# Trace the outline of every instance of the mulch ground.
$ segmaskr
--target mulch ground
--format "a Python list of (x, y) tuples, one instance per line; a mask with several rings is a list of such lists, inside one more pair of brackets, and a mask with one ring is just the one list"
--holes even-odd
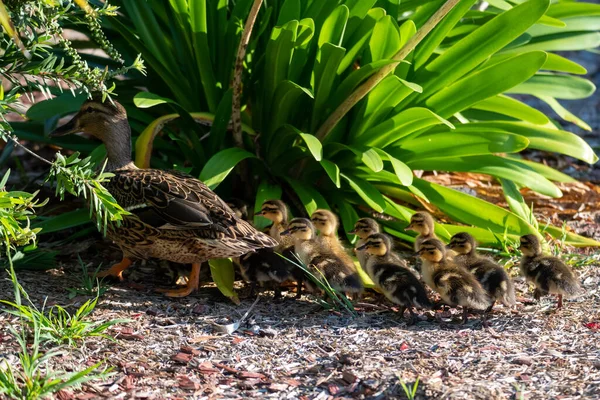
[[(116, 341), (93, 338), (52, 362), (55, 369), (81, 369), (101, 360), (116, 372), (108, 381), (85, 384), (81, 390), (61, 392), (56, 398), (71, 399), (253, 398), (310, 399), (354, 398), (363, 399), (405, 398), (400, 379), (410, 386), (419, 378), (417, 398), (440, 399), (579, 399), (600, 398), (600, 278), (596, 265), (577, 270), (586, 294), (566, 303), (562, 310), (556, 311), (553, 297), (543, 298), (541, 304), (532, 304), (526, 285), (519, 277), (515, 277), (520, 302), (513, 311), (499, 305), (489, 320), (489, 328), (483, 328), (476, 315), (465, 325), (460, 325), (460, 315), (454, 310), (423, 313), (417, 325), (409, 326), (389, 304), (369, 296), (357, 305), (358, 316), (324, 310), (308, 295), (297, 301), (291, 297), (275, 302), (270, 292), (264, 292), (237, 331), (232, 334), (221, 333), (219, 326), (238, 321), (252, 306), (254, 299), (242, 299), (249, 291), (239, 284), (240, 306), (227, 301), (211, 284), (185, 299), (168, 299), (151, 291), (152, 287), (167, 279), (152, 272), (155, 265), (135, 267), (129, 282), (113, 285), (103, 296), (92, 318), (99, 321), (126, 317), (132, 321), (108, 332)], [(79, 306), (86, 298), (68, 298), (67, 288), (76, 286), (81, 273), (75, 263), (65, 263), (60, 269), (44, 272), (19, 272), (19, 280), (38, 306), (43, 303)], [(0, 354), (10, 363), (16, 363), (17, 347), (5, 328), (16, 321), (6, 314), (0, 314)], [(116, 256), (111, 246), (101, 245), (95, 257), (109, 259)], [(0, 283), (0, 295), (10, 299), (11, 283), (3, 279)]]

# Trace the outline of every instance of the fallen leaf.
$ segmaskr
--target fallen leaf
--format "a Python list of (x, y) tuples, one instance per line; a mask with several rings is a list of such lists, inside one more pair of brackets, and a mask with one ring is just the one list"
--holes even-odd
[(344, 371), (342, 374), (342, 378), (346, 383), (351, 384), (358, 380), (358, 377), (350, 372)]
[(196, 349), (195, 349), (190, 346), (187, 346), (185, 345), (180, 347), (180, 352), (181, 352), (194, 355), (198, 355), (201, 353)]
[(266, 376), (263, 374), (255, 372), (247, 371), (242, 371), (238, 373), (238, 377), (242, 379), (266, 379)]
[(184, 364), (186, 364), (190, 362), (192, 360), (193, 356), (193, 355), (187, 353), (179, 352), (177, 354), (171, 357), (171, 360)]
[(200, 384), (191, 380), (189, 377), (185, 376), (179, 376), (178, 379), (178, 386), (183, 389), (188, 390), (197, 390), (200, 388)]
[(403, 343), (400, 346), (400, 351), (405, 351), (409, 349), (409, 345), (405, 342), (401, 342)]

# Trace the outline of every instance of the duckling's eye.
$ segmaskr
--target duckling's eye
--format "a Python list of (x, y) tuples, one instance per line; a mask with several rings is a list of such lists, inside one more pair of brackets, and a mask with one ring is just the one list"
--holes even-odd
[(95, 111), (92, 107), (88, 107), (85, 111), (87, 113), (91, 113)]

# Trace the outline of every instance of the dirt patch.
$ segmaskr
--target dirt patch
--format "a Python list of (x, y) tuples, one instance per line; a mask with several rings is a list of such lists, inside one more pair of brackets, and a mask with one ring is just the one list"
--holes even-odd
[[(227, 335), (217, 331), (214, 325), (236, 321), (249, 309), (254, 299), (244, 299), (239, 307), (231, 304), (210, 285), (191, 297), (178, 300), (167, 299), (151, 291), (152, 274), (146, 275), (147, 290), (138, 284), (118, 284), (110, 288), (93, 314), (93, 320), (128, 318), (131, 322), (110, 331), (117, 340), (91, 339), (55, 362), (54, 368), (82, 368), (102, 360), (115, 368), (115, 375), (108, 381), (84, 385), (83, 391), (61, 392), (59, 399), (108, 398), (114, 399), (149, 398), (248, 398), (307, 399), (349, 398), (368, 399), (404, 398), (399, 377), (411, 386), (419, 376), (417, 398), (477, 399), (514, 398), (538, 399), (559, 398), (596, 398), (600, 396), (600, 307), (599, 276), (595, 265), (578, 270), (586, 295), (567, 303), (563, 310), (555, 312), (553, 298), (544, 298), (540, 304), (531, 304), (525, 283), (517, 276), (516, 283), (520, 302), (514, 311), (498, 306), (489, 321), (490, 329), (484, 329), (475, 316), (467, 325), (459, 325), (459, 314), (438, 311), (441, 322), (430, 312), (423, 314), (416, 325), (408, 326), (388, 304), (368, 297), (358, 305), (358, 317), (322, 310), (308, 296), (299, 301), (289, 298), (275, 303), (270, 292), (263, 293), (249, 317), (235, 334)], [(49, 272), (19, 272), (20, 281), (37, 305), (42, 302), (78, 305), (84, 298), (68, 299), (67, 287), (76, 285), (77, 267), (71, 264)], [(0, 314), (0, 351), (10, 363), (16, 360), (16, 343), (7, 335), (6, 325), (15, 322), (5, 314)], [(5, 299), (12, 293), (9, 281), (3, 280), (0, 284), (0, 292)], [(241, 298), (248, 290), (239, 287)], [(140, 276), (148, 268), (138, 268)]]

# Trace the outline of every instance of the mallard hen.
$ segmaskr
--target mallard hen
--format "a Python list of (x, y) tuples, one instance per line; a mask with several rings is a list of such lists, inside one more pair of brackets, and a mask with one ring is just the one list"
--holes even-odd
[(188, 284), (184, 288), (164, 291), (167, 296), (178, 297), (187, 296), (198, 288), (201, 263), (213, 258), (236, 257), (263, 248), (277, 246), (277, 241), (258, 231), (249, 223), (238, 218), (228, 205), (203, 183), (197, 179), (181, 172), (136, 168), (131, 157), (131, 131), (124, 107), (117, 102), (104, 101), (96, 98), (85, 102), (78, 113), (67, 123), (54, 131), (51, 136), (59, 136), (79, 132), (87, 133), (101, 140), (106, 146), (108, 162), (105, 169), (115, 175), (103, 184), (121, 206), (132, 214), (124, 217), (120, 225), (109, 224), (106, 235), (119, 246), (123, 253), (123, 260), (102, 274), (122, 279), (122, 272), (131, 265), (134, 259), (157, 258), (174, 262), (192, 264), (192, 270)]

